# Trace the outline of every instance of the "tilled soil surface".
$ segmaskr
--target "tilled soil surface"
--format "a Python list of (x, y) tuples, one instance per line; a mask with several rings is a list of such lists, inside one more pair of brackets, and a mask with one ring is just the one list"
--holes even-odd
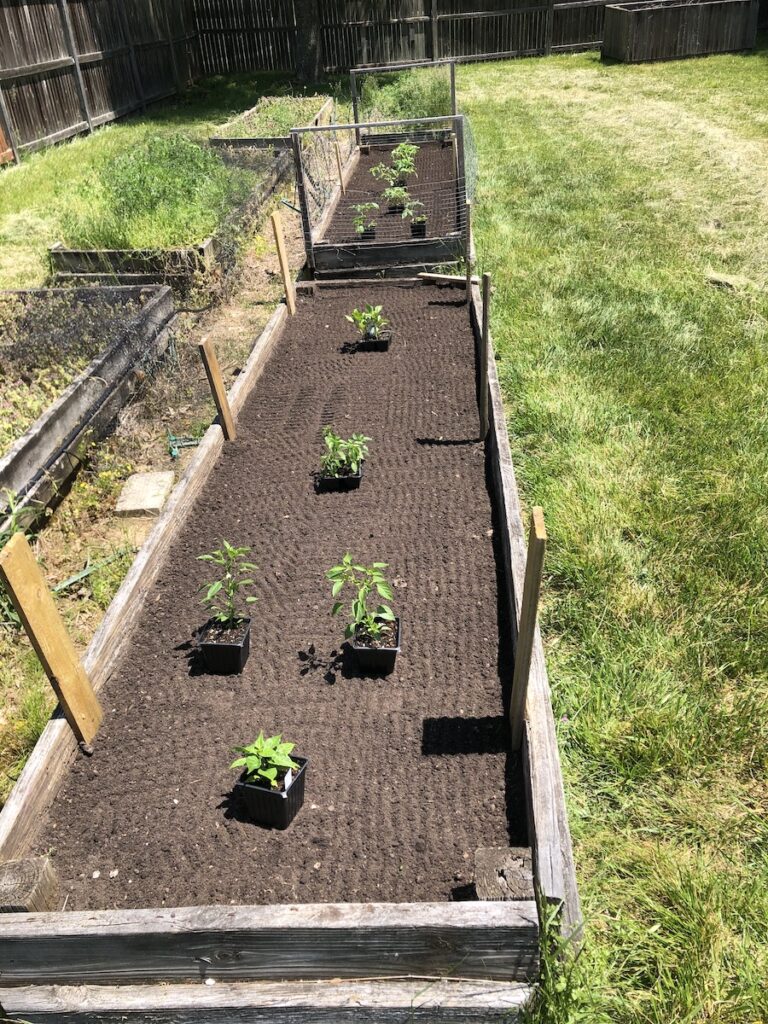
[[(407, 240), (411, 238), (411, 219), (403, 219), (401, 213), (390, 211), (381, 196), (388, 184), (377, 180), (370, 173), (372, 167), (382, 162), (389, 164), (392, 147), (372, 146), (369, 153), (360, 153), (359, 161), (326, 231), (323, 242), (360, 242), (361, 238), (354, 230), (355, 205), (367, 202), (377, 202), (380, 210), (371, 212), (376, 222), (375, 242)], [(423, 204), (418, 213), (427, 215), (426, 237), (444, 237), (459, 230), (457, 219), (456, 175), (453, 146), (435, 142), (421, 144), (416, 159), (417, 177), (408, 177), (406, 187), (411, 196)]]
[[(512, 669), (505, 615), (498, 612), (494, 529), (482, 447), (477, 442), (473, 344), (466, 307), (453, 290), (383, 283), (372, 288), (334, 289), (303, 298), (239, 418), (239, 438), (227, 446), (146, 599), (145, 609), (128, 651), (100, 696), (106, 713), (93, 758), (79, 757), (39, 834), (38, 853), (51, 850), (71, 909), (226, 903), (447, 900), (469, 895), (476, 847), (526, 842), (520, 779), (507, 756), (503, 686)], [(207, 619), (198, 594), (209, 570), (195, 558), (223, 538), (252, 547), (259, 601), (254, 607), (250, 659), (241, 677), (204, 675), (192, 654), (193, 634)], [(403, 648), (392, 676), (358, 677), (342, 642), (343, 621), (330, 617), (331, 595), (325, 573), (348, 550), (360, 561), (387, 561), (403, 626)], [(230, 795), (237, 774), (229, 770), (232, 746), (251, 741), (261, 728), (297, 742), (296, 753), (310, 758), (305, 805), (287, 832), (269, 831), (246, 821)], [(359, 491), (317, 494), (313, 485), (326, 423), (343, 436), (359, 431), (373, 438)], [(349, 350), (355, 334), (343, 315), (364, 302), (383, 303), (395, 332), (387, 354)]]

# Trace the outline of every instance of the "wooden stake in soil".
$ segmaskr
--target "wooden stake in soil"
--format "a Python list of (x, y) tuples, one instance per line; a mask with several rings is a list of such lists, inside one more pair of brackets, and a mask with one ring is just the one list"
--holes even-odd
[(479, 393), (478, 399), (480, 426), (480, 439), (485, 440), (489, 429), (489, 392), (488, 375), (489, 335), (489, 325), (491, 282), (491, 277), (490, 273), (484, 273), (482, 279), (482, 329), (480, 342)]
[(346, 195), (346, 190), (343, 173), (343, 166), (339, 143), (335, 141), (334, 145), (337, 167), (338, 171), (341, 194)]
[(27, 913), (52, 912), (59, 909), (59, 894), (60, 888), (58, 876), (49, 857), (41, 857), (7, 862), (0, 864), (0, 913)]
[(221, 426), (225, 439), (230, 441), (236, 438), (236, 429), (216, 354), (211, 342), (207, 338), (199, 344), (199, 349), (209, 383), (218, 412)]
[[(296, 311), (295, 287), (290, 274), (281, 217), (277, 211), (271, 214), (272, 225), (274, 234), (280, 269), (283, 280), (287, 306), (290, 314), (294, 315)], [(337, 146), (337, 157), (338, 155), (338, 144)]]
[(528, 683), (536, 627), (544, 557), (547, 538), (542, 507), (536, 506), (532, 511), (522, 601), (515, 653), (514, 670), (510, 708), (511, 745), (513, 752), (521, 749)]
[(0, 553), (0, 581), (4, 584), (36, 653), (56, 694), (68, 723), (80, 743), (90, 744), (96, 734), (102, 719), (102, 710), (57, 610), (53, 599), (28, 542), (22, 533), (17, 533), (9, 541)]

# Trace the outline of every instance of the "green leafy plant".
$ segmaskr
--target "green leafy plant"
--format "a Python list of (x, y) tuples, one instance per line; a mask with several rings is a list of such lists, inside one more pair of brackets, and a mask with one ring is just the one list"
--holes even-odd
[(367, 202), (354, 205), (353, 208), (355, 215), (353, 221), (356, 233), (361, 234), (376, 227), (376, 220), (372, 213), (379, 210), (379, 204), (375, 202)]
[(222, 539), (222, 547), (210, 553), (199, 555), (198, 560), (220, 567), (221, 575), (219, 579), (202, 585), (200, 589), (206, 592), (202, 600), (203, 605), (210, 610), (212, 619), (226, 628), (234, 628), (245, 618), (238, 610), (239, 601), (243, 600), (246, 605), (254, 604), (257, 599), (252, 595), (241, 597), (241, 591), (245, 588), (254, 586), (254, 580), (246, 575), (258, 567), (245, 559), (251, 548), (234, 546)]
[(404, 177), (410, 175), (416, 175), (415, 159), (419, 151), (419, 146), (404, 142), (394, 148), (392, 152), (392, 163), (398, 177)]
[(362, 337), (372, 339), (378, 338), (381, 331), (389, 322), (383, 315), (383, 305), (374, 306), (367, 303), (363, 309), (354, 309), (351, 314), (345, 316), (347, 321), (354, 324)]
[(395, 167), (382, 162), (372, 167), (370, 172), (373, 177), (377, 180), (386, 182), (389, 186), (393, 186), (399, 175)]
[[(370, 566), (353, 563), (351, 555), (346, 553), (340, 564), (327, 571), (326, 575), (332, 584), (332, 596), (336, 599), (346, 586), (356, 593), (350, 604), (351, 618), (345, 629), (345, 637), (350, 638), (355, 637), (362, 641), (380, 639), (386, 624), (394, 622), (395, 616), (388, 604), (379, 604), (374, 610), (369, 607), (369, 601), (375, 595), (387, 601), (393, 600), (393, 593), (383, 574), (383, 570), (387, 568), (387, 563), (375, 562)], [(336, 600), (332, 608), (331, 615), (337, 615), (344, 606), (344, 602)]]
[(321, 458), (321, 465), (323, 472), (326, 476), (333, 477), (347, 476), (357, 474), (361, 464), (368, 454), (367, 444), (371, 439), (361, 434), (354, 434), (346, 440), (336, 435), (330, 426), (325, 426), (323, 435), (327, 450)]
[(415, 223), (425, 222), (427, 218), (425, 213), (417, 211), (423, 210), (424, 203), (416, 199), (409, 198), (404, 207), (401, 215), (403, 219), (410, 219)]
[(230, 769), (244, 768), (245, 782), (258, 784), (266, 782), (271, 788), (279, 789), (280, 783), (289, 769), (297, 770), (301, 766), (289, 757), (295, 746), (295, 743), (283, 742), (281, 733), (266, 739), (261, 731), (256, 740), (248, 746), (236, 746), (233, 751), (242, 755), (233, 761)]
[(411, 200), (410, 194), (406, 188), (401, 186), (393, 186), (386, 189), (382, 194), (382, 198), (387, 201), (388, 205), (393, 208), (404, 208)]

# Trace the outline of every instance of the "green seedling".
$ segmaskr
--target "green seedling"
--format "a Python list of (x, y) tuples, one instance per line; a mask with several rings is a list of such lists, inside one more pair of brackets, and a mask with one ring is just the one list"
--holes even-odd
[(325, 426), (323, 435), (327, 451), (321, 456), (321, 467), (324, 475), (330, 477), (337, 477), (348, 476), (357, 474), (363, 461), (368, 455), (367, 443), (372, 439), (361, 434), (355, 434), (346, 440), (336, 435), (330, 426)]
[(248, 746), (236, 746), (233, 751), (242, 755), (234, 760), (230, 766), (231, 769), (244, 768), (244, 782), (254, 784), (267, 783), (270, 788), (279, 789), (280, 783), (288, 770), (298, 770), (300, 765), (288, 756), (295, 747), (295, 743), (283, 742), (280, 734), (266, 738), (261, 731), (256, 740)]
[(201, 603), (211, 612), (212, 619), (228, 629), (233, 629), (245, 619), (237, 607), (241, 601), (247, 605), (255, 603), (257, 598), (251, 595), (247, 596), (241, 595), (241, 591), (255, 585), (254, 580), (247, 575), (259, 567), (245, 559), (251, 548), (234, 546), (222, 539), (222, 548), (198, 556), (198, 560), (220, 567), (221, 575), (219, 579), (202, 585), (201, 590), (206, 591)]
[[(383, 574), (383, 570), (387, 568), (387, 563), (375, 562), (370, 566), (353, 563), (351, 554), (347, 553), (340, 564), (327, 571), (326, 575), (332, 584), (332, 597), (337, 598), (346, 586), (355, 593), (350, 605), (351, 617), (345, 628), (346, 639), (356, 638), (362, 641), (380, 639), (385, 625), (395, 621), (394, 613), (387, 604), (378, 604), (374, 610), (369, 605), (369, 601), (376, 596), (386, 601), (393, 600), (393, 593)], [(343, 601), (337, 600), (333, 605), (331, 615), (337, 615), (345, 605)]]

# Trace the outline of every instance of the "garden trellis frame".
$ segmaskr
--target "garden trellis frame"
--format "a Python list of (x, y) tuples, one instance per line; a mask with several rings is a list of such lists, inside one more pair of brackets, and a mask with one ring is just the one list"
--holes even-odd
[[(319, 125), (292, 129), (291, 133), (304, 240), (309, 268), (315, 276), (334, 275), (338, 273), (427, 269), (469, 258), (471, 247), (466, 211), (468, 196), (465, 162), (465, 121), (462, 115), (335, 125)], [(418, 198), (428, 214), (438, 210), (447, 211), (448, 225), (444, 222), (442, 232), (422, 238), (402, 238), (390, 229), (386, 237), (375, 240), (362, 240), (351, 228), (355, 198), (372, 198), (372, 187), (365, 191), (356, 186), (361, 175), (360, 158), (365, 151), (378, 150), (385, 156), (395, 144), (405, 141), (423, 145), (450, 147), (453, 153), (450, 178), (431, 182), (420, 180)], [(450, 205), (455, 203), (455, 217)], [(398, 216), (390, 224), (397, 224)]]
[(360, 108), (361, 93), (358, 83), (365, 75), (383, 74), (441, 67), (447, 67), (449, 74), (450, 108), (445, 113), (455, 117), (458, 113), (456, 95), (456, 60), (450, 59), (446, 60), (395, 63), (386, 65), (358, 66), (350, 69), (350, 90), (353, 108), (353, 120), (357, 123), (365, 120), (364, 112)]

